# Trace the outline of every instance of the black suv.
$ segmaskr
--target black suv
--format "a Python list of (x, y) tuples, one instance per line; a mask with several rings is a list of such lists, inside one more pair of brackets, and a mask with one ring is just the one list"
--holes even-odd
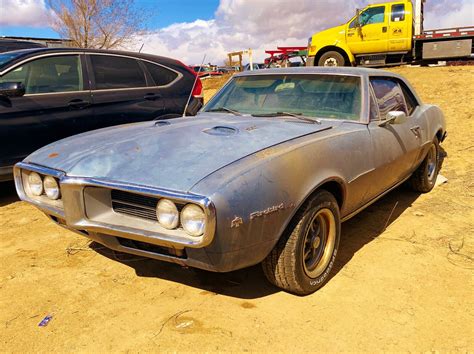
[(19, 50), (0, 54), (0, 180), (12, 179), (12, 166), (30, 153), (47, 144), (65, 137), (91, 130), (114, 125), (148, 120), (174, 118), (182, 115), (187, 104), (186, 115), (195, 115), (202, 105), (202, 85), (195, 73), (179, 61), (153, 55), (125, 52), (62, 48), (43, 48)]

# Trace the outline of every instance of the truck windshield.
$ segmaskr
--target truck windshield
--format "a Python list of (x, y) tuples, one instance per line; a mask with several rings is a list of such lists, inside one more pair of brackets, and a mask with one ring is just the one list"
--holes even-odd
[(286, 112), (311, 117), (351, 120), (359, 120), (361, 108), (361, 77), (354, 76), (319, 74), (272, 74), (270, 75), (256, 75), (236, 77), (219, 92), (204, 108), (204, 112), (234, 111), (243, 114), (259, 115)]

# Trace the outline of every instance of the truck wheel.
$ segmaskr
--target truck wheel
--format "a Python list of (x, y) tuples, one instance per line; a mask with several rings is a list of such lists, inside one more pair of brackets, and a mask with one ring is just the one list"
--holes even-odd
[(318, 66), (343, 66), (345, 65), (345, 61), (343, 56), (339, 53), (335, 51), (330, 51), (325, 53), (320, 57), (320, 58), (318, 62)]
[(262, 263), (264, 273), (271, 283), (289, 292), (300, 295), (305, 295), (313, 293), (327, 282), (329, 273), (333, 267), (339, 244), (340, 234), (340, 217), (338, 205), (333, 195), (325, 190), (321, 190), (308, 202), (296, 214), (293, 222), (288, 226), (287, 230), (274, 248)]
[(418, 192), (426, 193), (432, 190), (435, 184), (439, 170), (439, 143), (437, 138), (435, 137), (425, 158), (421, 164), (415, 171), (411, 177), (410, 182), (413, 189)]

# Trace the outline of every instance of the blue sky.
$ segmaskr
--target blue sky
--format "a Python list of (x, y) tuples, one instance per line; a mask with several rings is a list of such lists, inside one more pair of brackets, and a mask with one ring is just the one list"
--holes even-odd
[[(155, 14), (147, 23), (148, 29), (155, 30), (166, 27), (174, 23), (187, 22), (191, 22), (197, 19), (208, 20), (212, 19), (219, 4), (219, 0), (137, 0), (136, 3), (140, 8), (153, 10)], [(57, 33), (47, 26), (36, 27), (18, 26), (9, 26), (0, 24), (0, 36), (15, 36), (38, 37), (59, 38)], [(8, 0), (0, 0), (0, 11), (7, 11), (2, 7)]]

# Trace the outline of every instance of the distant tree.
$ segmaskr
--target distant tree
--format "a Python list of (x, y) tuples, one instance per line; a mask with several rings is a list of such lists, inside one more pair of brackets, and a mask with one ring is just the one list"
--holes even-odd
[(147, 16), (144, 11), (135, 5), (135, 0), (47, 0), (48, 5), (55, 14), (52, 25), (53, 29), (63, 37), (71, 40), (73, 46), (83, 48), (110, 49), (123, 46), (132, 40), (134, 36), (143, 32)]

